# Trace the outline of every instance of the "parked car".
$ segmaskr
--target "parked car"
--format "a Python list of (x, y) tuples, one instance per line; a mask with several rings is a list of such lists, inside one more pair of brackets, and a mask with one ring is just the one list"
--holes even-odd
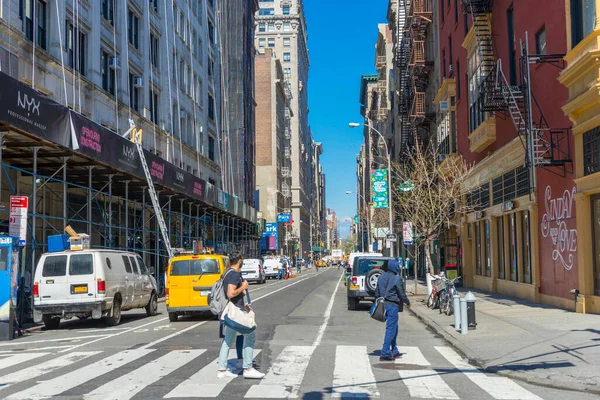
[(244, 259), (241, 270), (243, 278), (249, 282), (266, 283), (266, 275), (260, 259)]
[(276, 278), (278, 275), (280, 270), (283, 269), (283, 265), (279, 259), (275, 258), (267, 258), (269, 259), (265, 259), (263, 264), (266, 278), (268, 279), (272, 278)]
[(354, 258), (352, 267), (347, 287), (347, 301), (349, 310), (355, 310), (362, 299), (374, 300), (377, 282), (381, 274), (387, 270), (387, 262), (394, 259), (389, 257), (373, 256), (369, 255), (367, 256), (359, 256)]
[(75, 317), (96, 319), (105, 318), (106, 324), (111, 326), (120, 324), (122, 311), (138, 308), (145, 308), (148, 316), (156, 315), (158, 306), (157, 284), (141, 257), (137, 254), (132, 252), (105, 250), (83, 250), (79, 251), (65, 251), (42, 254), (35, 271), (33, 291), (34, 303), (33, 320), (38, 323), (43, 321), (47, 329), (57, 329), (61, 320)]
[(167, 288), (166, 305), (170, 322), (176, 322), (179, 315), (210, 311), (209, 302), (209, 296), (213, 285), (230, 266), (229, 258), (225, 256), (216, 254), (205, 254), (201, 255), (182, 255), (173, 257), (170, 261), (167, 271)]
[(359, 256), (366, 256), (383, 257), (383, 253), (376, 253), (354, 252), (349, 254), (348, 259), (346, 265), (345, 284), (347, 285), (349, 276), (351, 275), (353, 263), (355, 258)]

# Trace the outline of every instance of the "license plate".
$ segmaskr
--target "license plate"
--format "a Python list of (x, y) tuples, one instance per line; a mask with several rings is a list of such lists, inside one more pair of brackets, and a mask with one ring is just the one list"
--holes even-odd
[(209, 290), (203, 290), (201, 291), (200, 292), (201, 296), (207, 296), (209, 295), (211, 291)]
[(88, 288), (87, 285), (79, 285), (75, 286), (72, 286), (72, 293), (77, 294), (86, 293), (88, 292)]
[(350, 286), (350, 290), (360, 290), (360, 287), (358, 286)]
[(247, 272), (242, 272), (242, 275), (246, 275), (249, 273)]
[(278, 268), (273, 268), (274, 271), (278, 271)]

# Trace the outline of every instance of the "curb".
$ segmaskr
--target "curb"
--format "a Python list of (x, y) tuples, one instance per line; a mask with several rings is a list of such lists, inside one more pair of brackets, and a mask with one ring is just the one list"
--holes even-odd
[(502, 370), (498, 372), (496, 366), (492, 367), (485, 362), (475, 356), (475, 352), (448, 333), (442, 326), (432, 319), (428, 317), (423, 313), (412, 308), (408, 308), (410, 313), (439, 335), (459, 352), (463, 357), (468, 359), (469, 363), (473, 365), (487, 373), (491, 373), (537, 386), (561, 390), (568, 390), (594, 394), (600, 394), (600, 389), (593, 389), (588, 386), (575, 383), (564, 384), (556, 383), (549, 383), (533, 377), (522, 377), (518, 372)]

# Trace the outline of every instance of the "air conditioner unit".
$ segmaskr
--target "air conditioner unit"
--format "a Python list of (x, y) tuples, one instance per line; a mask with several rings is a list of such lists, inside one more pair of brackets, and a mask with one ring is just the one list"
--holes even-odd
[(134, 87), (139, 88), (143, 87), (143, 78), (140, 76), (135, 76), (133, 79), (133, 83)]
[(186, 118), (187, 116), (187, 112), (184, 110), (180, 110), (180, 118)]
[(438, 162), (440, 162), (440, 163), (444, 161), (448, 156), (447, 154), (438, 154)]
[(452, 72), (453, 70), (453, 65), (451, 64), (449, 64), (449, 72)]
[(449, 109), (449, 105), (448, 101), (440, 101), (439, 104), (439, 110), (442, 111), (448, 111)]
[(110, 57), (110, 61), (109, 65), (110, 69), (117, 70), (117, 69), (121, 69), (121, 60), (117, 57)]

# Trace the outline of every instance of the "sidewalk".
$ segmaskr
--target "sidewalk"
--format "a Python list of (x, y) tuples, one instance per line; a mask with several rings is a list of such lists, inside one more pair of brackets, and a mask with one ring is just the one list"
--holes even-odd
[[(412, 292), (413, 307), (408, 310), (443, 337), (473, 363), (487, 371), (539, 385), (562, 389), (584, 391), (600, 394), (600, 315), (586, 314), (579, 314), (549, 306), (475, 290), (471, 290), (476, 297), (477, 329), (469, 331), (468, 335), (462, 335), (454, 329), (454, 316), (448, 316), (427, 308), (425, 301), (426, 285), (419, 284), (419, 296), (414, 296), (414, 281), (406, 281), (408, 293)], [(459, 290), (463, 296), (468, 290), (463, 288)]]

